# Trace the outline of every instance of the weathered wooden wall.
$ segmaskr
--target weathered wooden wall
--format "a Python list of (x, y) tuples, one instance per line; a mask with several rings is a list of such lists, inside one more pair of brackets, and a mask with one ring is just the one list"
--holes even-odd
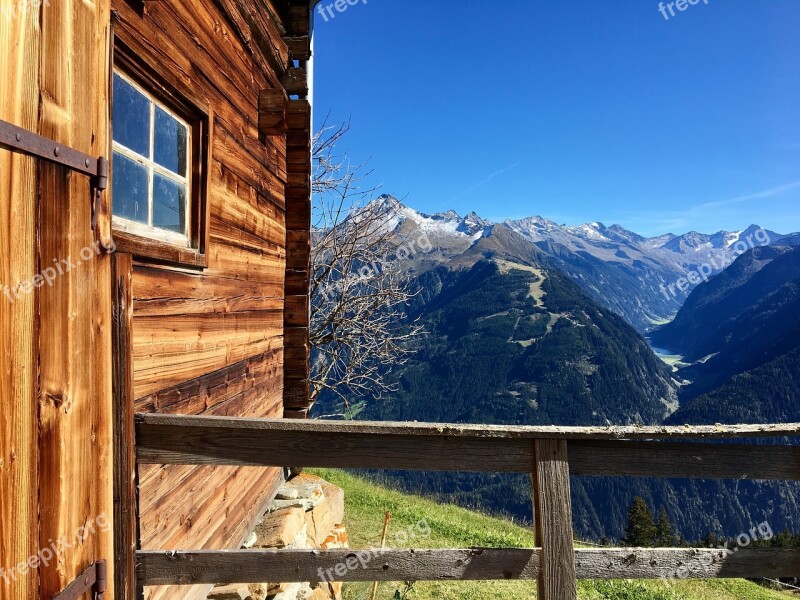
[[(214, 115), (211, 146), (208, 268), (182, 269), (135, 259), (132, 280), (133, 316), (132, 320), (133, 392), (136, 412), (253, 417), (283, 417), (284, 295), (286, 260), (286, 136), (261, 136), (258, 129), (259, 90), (282, 87), (281, 78), (290, 60), (277, 8), (262, 0), (203, 2), (184, 0), (146, 2), (140, 15), (124, 0), (113, 2), (120, 18), (115, 31), (119, 43), (127, 47), (165, 83), (211, 109)], [(222, 467), (145, 466), (139, 469), (140, 547), (152, 549), (206, 548), (238, 548), (283, 477), (278, 469)], [(203, 588), (146, 588), (145, 598), (188, 598), (202, 592)]]
[[(15, 574), (0, 578), (0, 598), (52, 598), (96, 559), (112, 557), (112, 526), (110, 258), (93, 250), (96, 237), (91, 227), (89, 180), (84, 176), (0, 149), (0, 283), (13, 291), (0, 299), (0, 409), (0, 569), (15, 569)], [(0, 24), (0, 118), (94, 156), (108, 155), (107, 116), (110, 29), (109, 6), (105, 0), (70, 0), (44, 4), (3, 0)], [(51, 276), (48, 284), (33, 278), (56, 265), (73, 264), (72, 268)], [(99, 232), (108, 240), (108, 205), (103, 204)], [(62, 540), (69, 545), (45, 554), (55, 540)], [(17, 565), (29, 560), (29, 569)]]
[[(38, 409), (36, 397), (34, 294), (23, 295), (12, 303), (7, 288), (32, 277), (36, 269), (36, 222), (37, 191), (36, 160), (0, 149), (0, 283), (4, 286), (0, 300), (0, 568), (8, 569), (26, 560), (38, 550)], [(30, 13), (23, 18), (11, 19), (0, 18), (0, 64), (4, 65), (0, 86), (0, 118), (34, 131), (38, 131), (38, 68), (40, 37), (38, 14)], [(23, 576), (15, 583), (7, 577), (0, 578), (0, 598), (27, 600), (38, 597), (37, 577)]]

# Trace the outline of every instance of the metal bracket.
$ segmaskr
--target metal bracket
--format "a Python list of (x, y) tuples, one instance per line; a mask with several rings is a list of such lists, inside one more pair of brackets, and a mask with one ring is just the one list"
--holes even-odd
[(87, 568), (77, 579), (70, 584), (61, 592), (52, 598), (52, 600), (78, 600), (87, 593), (91, 591), (93, 600), (101, 600), (107, 590), (107, 564), (105, 560), (98, 560)]
[(0, 146), (18, 152), (35, 157), (89, 176), (91, 180), (92, 196), (91, 200), (92, 206), (92, 231), (96, 230), (101, 195), (108, 185), (108, 161), (103, 157), (96, 158), (66, 146), (0, 119)]

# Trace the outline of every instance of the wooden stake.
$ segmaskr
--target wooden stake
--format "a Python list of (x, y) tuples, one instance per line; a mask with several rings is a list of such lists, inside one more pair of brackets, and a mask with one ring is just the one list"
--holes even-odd
[[(382, 534), (380, 548), (383, 549), (385, 548), (386, 539), (389, 525), (391, 518), (391, 512), (386, 511), (385, 518)], [(374, 580), (371, 592), (371, 600), (375, 600), (377, 594), (379, 582)]]
[(577, 600), (576, 574), (573, 541), (569, 470), (566, 440), (534, 440), (534, 465), (532, 479), (534, 498), (534, 526), (536, 546), (541, 547), (540, 566), (537, 596), (539, 600)]

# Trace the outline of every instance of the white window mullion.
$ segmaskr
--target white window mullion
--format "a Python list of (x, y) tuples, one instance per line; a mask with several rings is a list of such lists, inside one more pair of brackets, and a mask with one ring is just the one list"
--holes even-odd
[(155, 104), (151, 99), (150, 106), (150, 142), (149, 159), (150, 165), (148, 169), (149, 186), (148, 189), (148, 225), (153, 228), (154, 208), (154, 170), (152, 166), (154, 159), (155, 133)]
[[(166, 107), (160, 104), (150, 92), (140, 86), (123, 73), (115, 70), (117, 75), (149, 101), (149, 121), (148, 156), (144, 156), (113, 139), (112, 146), (114, 151), (137, 163), (146, 170), (147, 180), (147, 190), (146, 223), (140, 223), (128, 220), (122, 217), (115, 217), (117, 226), (122, 230), (174, 244), (192, 246), (190, 234), (192, 230), (192, 180), (190, 174), (194, 172), (192, 162), (192, 129), (188, 122)], [(162, 110), (184, 128), (186, 133), (186, 174), (182, 175), (155, 163), (155, 134), (157, 110)], [(182, 188), (185, 197), (181, 208), (184, 212), (184, 230), (180, 232), (159, 228), (154, 225), (155, 201), (155, 175), (161, 176)]]

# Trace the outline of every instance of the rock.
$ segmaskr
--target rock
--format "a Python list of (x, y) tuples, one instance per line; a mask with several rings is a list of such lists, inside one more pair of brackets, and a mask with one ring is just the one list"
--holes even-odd
[(313, 546), (309, 545), (309, 540), (307, 530), (307, 525), (304, 524), (300, 531), (299, 531), (295, 537), (289, 544), (286, 548), (291, 549), (302, 549), (313, 548)]
[(259, 583), (254, 584), (250, 584), (247, 586), (248, 592), (249, 590), (251, 600), (265, 600), (268, 595), (269, 584)]
[(276, 499), (281, 500), (291, 500), (299, 498), (299, 493), (297, 489), (288, 487), (283, 487), (276, 495)]
[(331, 600), (332, 596), (326, 591), (323, 588), (319, 587), (314, 589), (312, 594), (309, 600)]
[(349, 536), (345, 527), (341, 525), (333, 529), (332, 531), (320, 545), (320, 549), (334, 549), (349, 548)]
[[(315, 548), (332, 549), (348, 547), (348, 533), (342, 523), (344, 519), (344, 493), (342, 489), (315, 476), (302, 473), (286, 484), (278, 493), (264, 516), (243, 545), (244, 548), (305, 549)], [(267, 583), (218, 587), (208, 595), (209, 600), (341, 600), (342, 583), (323, 583), (312, 586), (308, 583)]]
[(282, 500), (273, 500), (268, 510), (273, 511), (296, 508), (306, 511), (313, 509), (318, 503), (322, 501), (322, 497), (317, 500), (309, 498), (296, 498), (298, 499)]
[(250, 597), (247, 586), (239, 584), (241, 585), (232, 585), (220, 586), (213, 588), (207, 596), (208, 600), (248, 600)]
[[(301, 506), (306, 510), (310, 510), (314, 508), (324, 501), (324, 493), (322, 484), (327, 482), (318, 477), (306, 474), (301, 474), (285, 484), (281, 491), (285, 497), (277, 499), (272, 503), (277, 507), (284, 508), (290, 506)], [(295, 492), (297, 494), (294, 498), (290, 498)], [(296, 504), (284, 504), (286, 503), (298, 503)]]
[(306, 513), (305, 517), (308, 528), (309, 542), (313, 547), (320, 547), (333, 530), (344, 521), (344, 494), (343, 489), (319, 479), (319, 484), (323, 492), (323, 500), (315, 507)]
[(281, 589), (277, 594), (269, 596), (269, 600), (298, 600), (304, 584), (298, 583), (291, 583), (289, 584), (282, 584)]
[(299, 534), (307, 529), (304, 509), (295, 507), (267, 513), (256, 527), (255, 533), (257, 537), (256, 546), (262, 548), (285, 548), (291, 546)]

